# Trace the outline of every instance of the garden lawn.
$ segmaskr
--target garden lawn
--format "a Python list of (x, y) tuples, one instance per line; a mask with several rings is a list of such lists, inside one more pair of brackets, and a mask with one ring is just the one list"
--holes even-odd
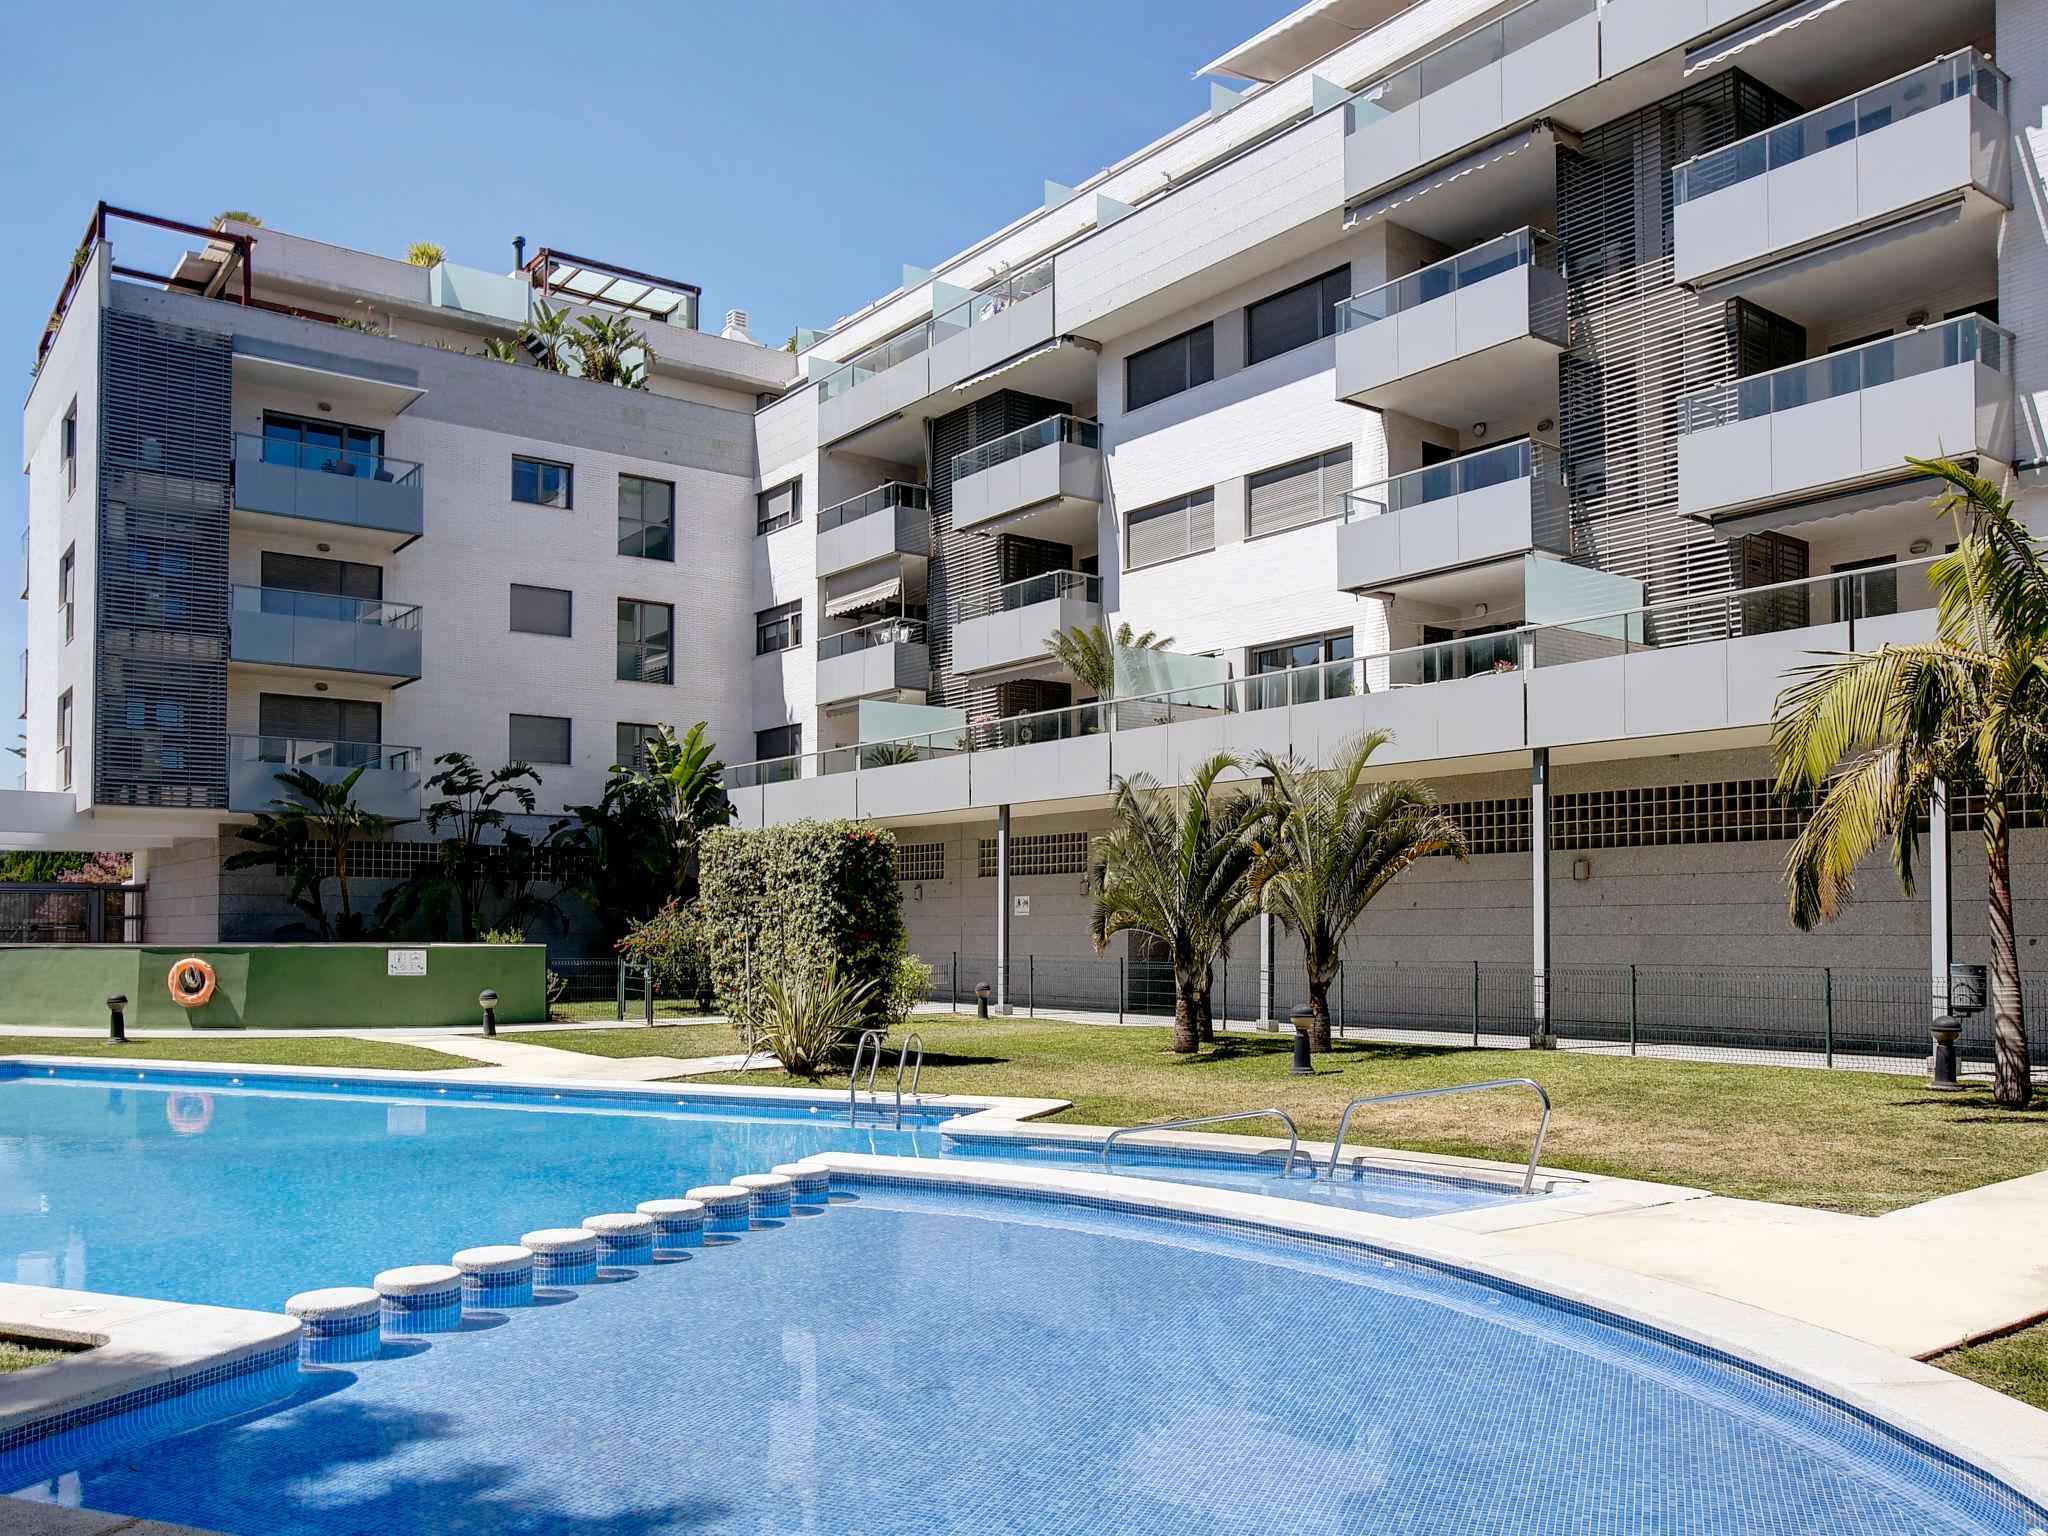
[(118, 1044), (99, 1038), (0, 1035), (0, 1056), (19, 1055), (131, 1058), (244, 1064), (430, 1071), (484, 1066), (488, 1063), (409, 1044), (328, 1036), (241, 1038), (165, 1036), (137, 1038)]
[[(1533, 1077), (1549, 1092), (1554, 1107), (1542, 1161), (1550, 1167), (1694, 1186), (1729, 1195), (1870, 1215), (2048, 1167), (2048, 1093), (2022, 1114), (1996, 1109), (1986, 1087), (1938, 1095), (1913, 1076), (1671, 1061), (1600, 1054), (1342, 1042), (1304, 1079), (1288, 1075), (1291, 1037), (1231, 1034), (1193, 1058), (1174, 1056), (1166, 1028), (1085, 1026), (1052, 1021), (977, 1021), (925, 1015), (914, 1020), (927, 1049), (922, 1085), (926, 1092), (1056, 1097), (1074, 1101), (1061, 1120), (1114, 1126), (1275, 1106), (1293, 1114), (1304, 1138), (1330, 1140), (1344, 1105), (1351, 1097), (1507, 1077)], [(1537, 1112), (1531, 1095), (1505, 1092), (1378, 1106), (1354, 1115), (1350, 1136), (1360, 1143), (1516, 1161), (1526, 1158)], [(695, 1081), (846, 1089), (844, 1075), (806, 1084), (772, 1071), (699, 1077)], [(1271, 1135), (1271, 1121), (1212, 1129)]]
[[(616, 999), (598, 1001), (554, 1004), (550, 1011), (551, 1020), (563, 1022), (587, 1022), (618, 1027)], [(655, 1017), (662, 1020), (702, 1019), (703, 1015), (693, 1000), (670, 998), (656, 998)], [(628, 999), (626, 1022), (630, 1024), (644, 1018), (644, 1001), (637, 997)]]
[(26, 1343), (0, 1338), (0, 1374), (21, 1370), (62, 1358), (79, 1350), (79, 1346), (69, 1346), (59, 1343)]
[(2014, 1332), (1934, 1356), (1933, 1364), (2048, 1411), (2048, 1322), (2043, 1322)]
[(500, 1038), (515, 1040), (520, 1044), (542, 1046), (583, 1054), (616, 1058), (662, 1056), (686, 1059), (735, 1053), (741, 1048), (731, 1027), (721, 1022), (628, 1027), (582, 1030), (519, 1030), (502, 1032)]

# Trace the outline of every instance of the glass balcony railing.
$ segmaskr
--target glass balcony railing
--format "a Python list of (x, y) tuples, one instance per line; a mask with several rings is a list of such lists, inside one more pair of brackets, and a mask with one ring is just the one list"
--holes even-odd
[(1012, 461), (1040, 448), (1060, 443), (1071, 443), (1093, 450), (1100, 450), (1100, 427), (1098, 422), (1057, 414), (954, 456), (951, 475), (955, 482), (998, 465)]
[(1346, 105), (1346, 132), (1357, 132), (1579, 20), (1595, 14), (1601, 0), (1534, 0), (1470, 33), (1453, 40), (1398, 71), (1360, 89)]
[(854, 629), (826, 635), (820, 638), (818, 652), (820, 659), (829, 659), (878, 647), (900, 644), (924, 644), (926, 636), (926, 626), (922, 620), (903, 618), (891, 618)]
[(237, 441), (245, 451), (259, 456), (264, 463), (379, 482), (418, 486), (422, 469), (418, 463), (394, 459), (366, 451), (249, 434), (237, 434)]
[(1981, 363), (2005, 374), (2012, 371), (2013, 341), (2010, 332), (1974, 313), (1697, 391), (1678, 401), (1678, 431), (1684, 434), (1757, 418), (1966, 363)]
[(963, 601), (956, 611), (956, 622), (1017, 610), (1060, 599), (1067, 599), (1100, 605), (1102, 598), (1102, 585), (1100, 576), (1070, 570), (1041, 574), (1003, 585), (990, 592), (976, 595)]
[(1533, 265), (1558, 271), (1557, 245), (1547, 233), (1524, 227), (1340, 302), (1335, 306), (1338, 331), (1359, 329), (1512, 270)]
[(1943, 57), (1859, 93), (1683, 163), (1672, 170), (1674, 202), (1681, 203), (1700, 198), (1880, 130), (1960, 98), (1975, 96), (2008, 117), (2011, 85), (2006, 76), (1973, 48)]
[(931, 346), (976, 324), (985, 323), (1051, 285), (1054, 265), (1049, 258), (1022, 272), (1016, 273), (954, 305), (924, 323), (863, 351), (819, 382), (819, 399), (828, 400), (889, 369), (929, 350)]
[(920, 510), (929, 509), (928, 490), (923, 486), (899, 482), (888, 482), (861, 495), (826, 508), (817, 517), (817, 530), (821, 534), (880, 512), (899, 507), (906, 507)]
[(1555, 448), (1523, 439), (1432, 465), (1344, 493), (1341, 521), (1348, 522), (1438, 501), (1501, 484), (1527, 479), (1562, 485), (1562, 459)]
[(281, 588), (237, 585), (231, 589), (232, 611), (391, 629), (417, 631), (420, 626), (420, 607), (375, 600)]
[(230, 734), (229, 753), (232, 762), (271, 764), (286, 768), (312, 768), (350, 770), (360, 767), (370, 771), (418, 772), (423, 758), (418, 747), (349, 741), (333, 741), (285, 736)]

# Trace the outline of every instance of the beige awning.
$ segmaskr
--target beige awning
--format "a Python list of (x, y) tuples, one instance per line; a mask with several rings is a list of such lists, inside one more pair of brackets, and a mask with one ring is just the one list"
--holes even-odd
[(902, 588), (902, 578), (900, 574), (886, 580), (858, 588), (838, 596), (828, 595), (824, 610), (826, 617), (837, 617), (893, 602), (899, 598)]
[(1801, 0), (1801, 2), (1688, 52), (1684, 62), (1684, 75), (1690, 77), (1725, 62), (1748, 48), (1794, 29), (1806, 22), (1836, 9), (1848, 0)]

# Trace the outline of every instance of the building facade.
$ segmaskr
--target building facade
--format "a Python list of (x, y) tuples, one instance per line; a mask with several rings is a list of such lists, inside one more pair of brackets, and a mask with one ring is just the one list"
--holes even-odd
[[(690, 288), (547, 252), (507, 278), (446, 264), (427, 270), (242, 225), (203, 230), (167, 282), (123, 275), (118, 238), (95, 229), (27, 403), (27, 829), (148, 846), (152, 937), (256, 937), (273, 914), (218, 864), (282, 760), (370, 764), (363, 782), (400, 817), (417, 816), (421, 769), (443, 751), (536, 763), (546, 812), (590, 798), (650, 724), (708, 720), (744, 823), (855, 815), (897, 828), (913, 942), (943, 972), (1095, 1002), (1109, 974), (1086, 940), (1084, 862), (1117, 775), (1168, 781), (1220, 748), (1321, 759), (1363, 729), (1390, 733), (1374, 771), (1426, 778), (1458, 813), (1474, 852), (1403, 876), (1353, 942), (1360, 975), (1414, 962), (1513, 978), (1535, 1017), (1569, 966), (1897, 971), (1940, 1007), (1948, 942), (1939, 896), (1909, 901), (1875, 871), (1850, 915), (1819, 936), (1790, 929), (1779, 872), (1798, 815), (1769, 794), (1768, 724), (1778, 689), (1809, 653), (1932, 634), (1926, 566), (1951, 540), (1909, 455), (1966, 458), (2034, 503), (2048, 375), (2048, 254), (2035, 149), (2048, 82), (2040, 0), (1526, 0), (1322, 0), (1211, 63), (1212, 109), (885, 296), (788, 352), (698, 330)], [(537, 297), (629, 316), (655, 339), (647, 390), (623, 390), (469, 353), (511, 337)], [(1060, 630), (1127, 623), (1159, 644), (1116, 652), (1115, 704), (1046, 649)], [(1967, 805), (1944, 837), (1958, 887), (1975, 890)], [(1231, 1011), (1274, 1010), (1279, 944)], [(2022, 932), (2040, 930), (2028, 876), (2041, 858), (2022, 835)]]

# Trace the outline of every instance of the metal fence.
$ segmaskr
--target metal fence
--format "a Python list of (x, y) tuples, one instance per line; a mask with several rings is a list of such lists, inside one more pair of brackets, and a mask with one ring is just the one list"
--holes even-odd
[(99, 885), (64, 883), (0, 882), (0, 944), (135, 944), (143, 941), (145, 891), (142, 885)]
[(608, 1017), (615, 1021), (639, 1020), (650, 1023), (660, 1019), (702, 1016), (713, 1007), (706, 999), (707, 988), (692, 986), (682, 995), (674, 995), (655, 984), (651, 968), (632, 964), (616, 956), (560, 957), (551, 955), (548, 962), (550, 1003), (552, 1010), (597, 1021)]
[[(1925, 970), (1565, 965), (1549, 972), (1549, 1014), (1560, 1048), (1775, 1064), (1912, 1070), (1930, 1054), (1930, 981)], [(1505, 961), (1436, 965), (1368, 964), (1346, 961), (1329, 989), (1333, 1028), (1342, 1034), (1491, 1047), (1527, 1044), (1533, 1014), (1530, 969)], [(1007, 992), (1013, 1012), (1027, 1016), (1097, 1015), (1129, 1022), (1171, 1016), (1175, 997), (1171, 967), (1159, 961), (1026, 955), (1012, 957)], [(1260, 968), (1255, 952), (1236, 954), (1217, 968), (1211, 1002), (1217, 1023), (1259, 1021)], [(978, 983), (995, 983), (994, 957), (962, 952), (933, 957), (935, 1002), (958, 1010), (974, 1008)], [(1273, 967), (1274, 1011), (1282, 1020), (1308, 997), (1301, 957), (1276, 955)], [(1992, 1059), (1991, 1018), (1983, 1012), (1968, 1019), (1957, 1049), (1965, 1065), (1986, 1067)], [(2025, 977), (2022, 996), (2032, 1019), (2048, 1021), (2048, 977)], [(2048, 1068), (2048, 1027), (2029, 1030), (2035, 1066)]]

